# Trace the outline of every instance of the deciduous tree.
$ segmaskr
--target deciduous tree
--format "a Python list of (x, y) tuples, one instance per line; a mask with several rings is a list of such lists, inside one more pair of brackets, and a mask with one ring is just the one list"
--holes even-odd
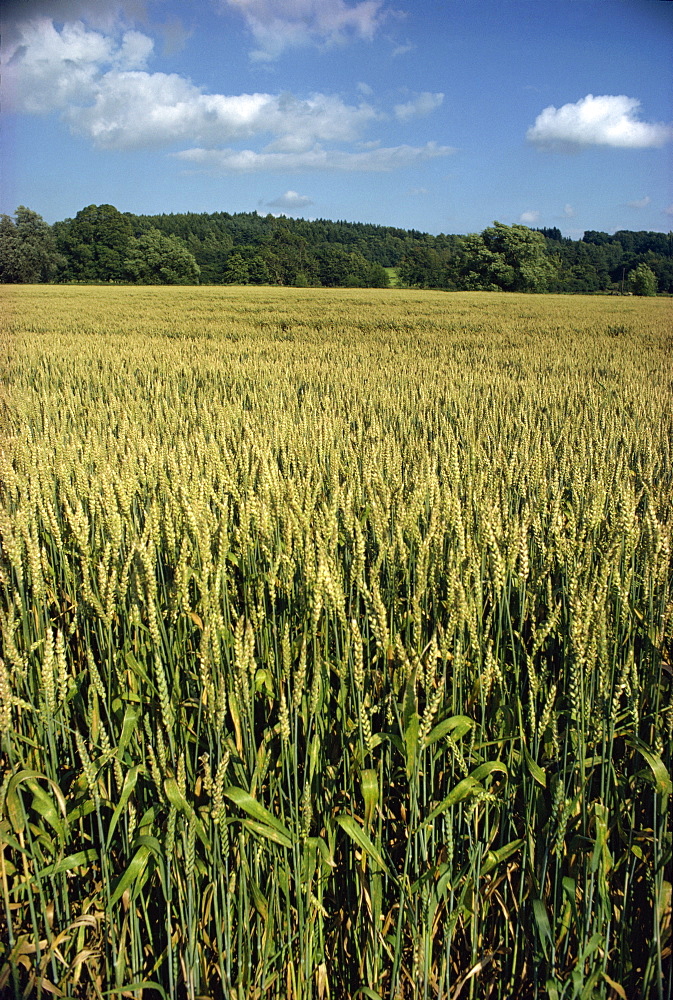
[(507, 290), (529, 292), (544, 292), (555, 273), (554, 264), (547, 254), (544, 235), (519, 224), (508, 226), (499, 222), (494, 222), (493, 226), (483, 230), (482, 238), (488, 251), (501, 259), (499, 266), (505, 283), (501, 284), (497, 278), (494, 282)]
[(16, 211), (14, 221), (9, 215), (3, 215), (0, 219), (0, 281), (4, 283), (32, 283), (47, 282), (53, 279), (63, 261), (56, 248), (56, 242), (52, 229), (39, 214), (23, 206), (19, 206)]
[(112, 205), (105, 204), (99, 206), (91, 205), (79, 211), (74, 219), (58, 224), (56, 228), (58, 245), (68, 261), (65, 276), (68, 280), (83, 281), (113, 281), (124, 280), (126, 276), (125, 263), (133, 237), (132, 223), (129, 218), (121, 213)]
[(630, 272), (628, 278), (629, 288), (635, 295), (644, 296), (655, 296), (657, 289), (657, 278), (649, 266), (645, 263), (641, 263)]
[(132, 242), (129, 253), (124, 263), (124, 270), (129, 279), (141, 284), (198, 284), (199, 269), (194, 256), (177, 236), (165, 235), (156, 229), (152, 229)]

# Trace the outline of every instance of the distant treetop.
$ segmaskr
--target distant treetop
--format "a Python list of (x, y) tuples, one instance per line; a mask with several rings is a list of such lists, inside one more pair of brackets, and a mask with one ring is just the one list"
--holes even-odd
[(5, 215), (0, 218), (0, 282), (89, 282), (251, 284), (364, 287), (405, 286), (423, 288), (582, 293), (627, 291), (631, 286), (652, 288), (652, 279), (638, 285), (637, 275), (646, 275), (641, 266), (647, 268), (659, 293), (673, 293), (673, 233), (619, 231), (613, 234), (587, 230), (579, 241), (564, 237), (558, 227), (533, 228), (496, 222), (478, 235), (432, 234), (373, 224), (244, 213), (175, 213), (156, 215), (125, 214), (108, 204), (86, 206), (74, 217), (49, 226), (38, 214), (20, 205), (13, 218)]

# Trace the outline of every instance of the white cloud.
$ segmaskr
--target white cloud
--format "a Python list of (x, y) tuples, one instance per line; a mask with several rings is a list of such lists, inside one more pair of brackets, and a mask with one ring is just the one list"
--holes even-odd
[(290, 94), (275, 95), (263, 93), (233, 95), (207, 94), (178, 74), (150, 73), (143, 69), (152, 51), (152, 39), (138, 31), (127, 31), (118, 42), (77, 22), (58, 31), (50, 20), (23, 26), (20, 41), (14, 47), (3, 75), (12, 106), (17, 110), (36, 114), (61, 110), (73, 131), (91, 138), (97, 146), (112, 149), (153, 148), (186, 141), (209, 145), (266, 135), (270, 142), (269, 151), (295, 153), (309, 150), (318, 142), (348, 142), (356, 140), (369, 123), (378, 117), (369, 104), (347, 105), (338, 97), (321, 94), (299, 99)]
[(336, 97), (320, 94), (301, 100), (289, 94), (275, 95), (261, 93), (236, 95), (204, 94), (192, 84), (177, 75), (110, 72), (101, 80), (94, 104), (67, 113), (75, 129), (91, 136), (97, 145), (108, 148), (141, 148), (189, 141), (211, 145), (265, 135), (273, 137), (268, 147), (269, 152), (299, 153), (311, 149), (316, 142), (345, 142), (354, 140), (376, 115), (368, 105), (348, 106)]
[(293, 190), (288, 190), (282, 195), (271, 201), (267, 202), (267, 206), (279, 208), (294, 209), (305, 207), (313, 204), (312, 199)]
[(519, 218), (519, 223), (526, 225), (531, 225), (537, 223), (539, 220), (540, 215), (539, 211), (533, 210), (529, 210), (522, 213)]
[(102, 67), (120, 65), (137, 68), (143, 66), (152, 49), (152, 41), (138, 32), (128, 32), (119, 46), (112, 37), (87, 29), (82, 22), (68, 23), (58, 32), (50, 20), (42, 19), (22, 25), (13, 44), (7, 48), (2, 74), (8, 100), (11, 108), (31, 113), (41, 113), (62, 109), (73, 102), (89, 100), (95, 91)]
[(422, 147), (402, 146), (381, 148), (360, 152), (352, 152), (337, 150), (326, 150), (317, 145), (311, 150), (300, 153), (256, 152), (252, 150), (214, 149), (194, 148), (173, 154), (185, 163), (212, 173), (262, 172), (267, 171), (291, 172), (300, 171), (384, 172), (416, 165), (427, 160), (448, 155), (454, 151), (450, 148), (431, 142)]
[(426, 195), (429, 193), (428, 189), (424, 187), (411, 187), (408, 193), (413, 196)]
[(575, 215), (575, 209), (570, 203), (566, 203), (564, 206), (563, 214), (565, 218), (573, 218)]
[(664, 214), (668, 216), (672, 216), (673, 218), (673, 203), (672, 203), (664, 209)]
[(396, 58), (402, 56), (415, 49), (415, 45), (411, 43), (401, 44), (397, 46), (393, 49), (391, 54), (393, 58)]
[[(0, 22), (2, 26), (2, 45), (4, 52), (14, 44), (26, 25), (41, 20), (72, 24), (82, 20), (91, 28), (110, 34), (117, 33), (134, 24), (148, 25), (150, 21), (147, 0), (3, 0), (0, 13)], [(163, 53), (169, 55), (179, 51), (192, 33), (192, 29), (186, 27), (176, 15), (168, 14), (165, 20), (157, 20), (156, 2), (152, 11), (151, 23), (154, 30), (163, 40)]]
[(221, 0), (223, 7), (236, 10), (242, 14), (258, 46), (251, 54), (252, 59), (265, 61), (275, 59), (288, 49), (313, 44), (333, 44), (353, 37), (357, 39), (372, 40), (386, 16), (383, 10), (383, 0), (359, 0), (352, 5), (342, 0)]
[(637, 99), (624, 96), (594, 96), (590, 94), (573, 104), (569, 103), (559, 108), (549, 106), (543, 110), (527, 133), (528, 141), (544, 149), (567, 150), (595, 145), (623, 148), (641, 148), (658, 147), (673, 138), (673, 127), (662, 123), (647, 123), (638, 119), (640, 103)]
[(445, 95), (441, 93), (422, 92), (410, 101), (405, 103), (396, 105), (394, 108), (395, 115), (399, 121), (406, 121), (412, 118), (427, 115), (441, 106)]
[(145, 67), (153, 51), (154, 43), (152, 39), (139, 31), (131, 30), (124, 34), (121, 45), (115, 56), (115, 63), (121, 70), (133, 70)]
[(628, 207), (637, 209), (641, 209), (647, 207), (651, 202), (651, 198), (648, 196), (644, 196), (643, 198), (636, 200), (628, 202)]
[(357, 89), (365, 96), (372, 96), (374, 92), (371, 86), (365, 82), (358, 82)]
[[(114, 28), (111, 34), (96, 30), (79, 21), (58, 27), (47, 18), (17, 23), (3, 73), (4, 93), (14, 111), (37, 114), (60, 113), (73, 132), (90, 139), (98, 148), (123, 150), (191, 146), (177, 155), (197, 168), (220, 172), (253, 171), (386, 171), (411, 166), (455, 151), (432, 142), (420, 147), (404, 145), (381, 148), (378, 139), (366, 139), (363, 133), (373, 122), (386, 118), (364, 100), (350, 106), (337, 96), (318, 93), (300, 98), (288, 93), (208, 94), (182, 75), (148, 71), (146, 67), (153, 52), (153, 39), (139, 31)], [(397, 109), (398, 118), (427, 113), (440, 105), (443, 94), (421, 94)], [(262, 143), (262, 148), (235, 149), (230, 145)], [(286, 192), (285, 198), (303, 198), (295, 192)], [(317, 3), (323, 15), (329, 5)]]

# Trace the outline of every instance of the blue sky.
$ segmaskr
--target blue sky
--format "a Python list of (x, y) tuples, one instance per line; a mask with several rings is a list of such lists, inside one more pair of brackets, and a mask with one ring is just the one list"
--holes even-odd
[(673, 68), (673, 2), (664, 0), (220, 0), (5, 0), (0, 18), (3, 121), (0, 210), (10, 214), (23, 203), (52, 221), (73, 216), (85, 205), (107, 203), (132, 213), (246, 211), (380, 223), (436, 233), (475, 233), (495, 221), (557, 227), (576, 239), (587, 229), (672, 230)]

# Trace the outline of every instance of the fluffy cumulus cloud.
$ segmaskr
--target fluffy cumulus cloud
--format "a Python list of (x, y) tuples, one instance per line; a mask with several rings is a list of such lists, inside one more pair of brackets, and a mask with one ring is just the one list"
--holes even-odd
[[(300, 98), (290, 94), (253, 93), (233, 95), (207, 93), (182, 75), (151, 71), (148, 67), (154, 51), (153, 40), (146, 33), (120, 25), (106, 31), (79, 20), (56, 26), (50, 18), (38, 17), (14, 25), (11, 42), (5, 46), (3, 73), (4, 96), (12, 110), (32, 114), (60, 113), (73, 132), (91, 140), (100, 149), (126, 150), (189, 146), (183, 157), (192, 164), (225, 171), (254, 170), (391, 170), (452, 152), (447, 148), (430, 143), (422, 147), (403, 146), (380, 149), (376, 140), (367, 142), (362, 133), (383, 116), (363, 97), (351, 105), (338, 96), (317, 93)], [(441, 102), (441, 94), (420, 94), (397, 117), (428, 113)], [(253, 149), (228, 148), (235, 143), (253, 145)], [(350, 145), (350, 150), (329, 147)]]
[(411, 100), (407, 102), (395, 105), (394, 110), (395, 115), (398, 120), (403, 122), (417, 117), (421, 117), (429, 114), (441, 106), (445, 95), (441, 93), (424, 92), (417, 95)]
[(314, 44), (334, 44), (350, 38), (369, 40), (373, 38), (385, 18), (382, 0), (360, 0), (354, 3), (348, 3), (343, 0), (221, 0), (222, 8), (238, 11), (244, 17), (257, 45), (251, 53), (252, 58), (258, 60), (274, 60), (288, 49)]
[(527, 140), (540, 148), (554, 150), (575, 149), (591, 146), (604, 146), (635, 149), (662, 146), (673, 137), (673, 127), (662, 123), (649, 123), (639, 119), (640, 103), (637, 99), (621, 95), (594, 96), (590, 94), (575, 103), (570, 103), (558, 108), (550, 106), (543, 110), (527, 133)]
[(309, 206), (313, 204), (312, 200), (309, 196), (301, 195), (297, 192), (293, 190), (288, 190), (282, 195), (266, 203), (270, 207), (282, 208), (290, 210), (297, 209)]
[(129, 148), (156, 147), (188, 141), (211, 145), (262, 136), (269, 139), (268, 150), (275, 152), (301, 152), (311, 148), (317, 141), (346, 142), (355, 139), (365, 125), (375, 117), (374, 111), (366, 105), (349, 106), (338, 98), (319, 94), (300, 100), (288, 94), (276, 95), (261, 93), (235, 95), (205, 94), (183, 78), (173, 74), (129, 72), (125, 73), (112, 72), (102, 80), (93, 105), (68, 112), (73, 128), (91, 137), (97, 145), (108, 148)]
[(539, 211), (533, 210), (528, 210), (521, 213), (519, 219), (519, 223), (526, 225), (532, 225), (538, 222), (540, 217)]
[(431, 142), (422, 147), (403, 146), (385, 147), (359, 152), (323, 149), (320, 145), (302, 153), (256, 152), (252, 150), (216, 149), (194, 148), (174, 154), (186, 164), (194, 168), (216, 174), (270, 171), (288, 172), (319, 171), (329, 170), (344, 172), (387, 172), (395, 169), (409, 167), (434, 158), (449, 155), (453, 149)]
[(127, 31), (118, 42), (111, 36), (89, 29), (82, 22), (66, 23), (59, 32), (51, 20), (41, 19), (23, 24), (13, 43), (6, 48), (3, 63), (3, 84), (11, 108), (31, 113), (42, 113), (64, 109), (74, 103), (89, 101), (99, 87), (102, 66), (115, 71), (143, 68), (153, 49), (152, 39), (137, 31)]
[[(132, 25), (146, 25), (151, 21), (154, 31), (161, 38), (163, 54), (170, 55), (180, 51), (192, 33), (192, 29), (185, 26), (180, 18), (156, 5), (163, 0), (154, 0), (151, 19), (149, 15), (149, 3), (144, 0), (2, 0), (0, 7), (0, 24), (2, 28), (2, 49), (13, 44), (27, 23), (54, 19), (59, 23), (85, 22), (88, 26), (109, 34)], [(160, 17), (162, 12), (166, 13), (165, 20)]]
[(303, 152), (318, 142), (350, 142), (358, 138), (364, 128), (378, 116), (374, 109), (365, 102), (349, 106), (339, 97), (317, 94), (301, 100), (289, 94), (260, 93), (235, 95), (207, 94), (179, 74), (151, 73), (144, 68), (153, 50), (152, 39), (138, 31), (127, 31), (117, 40), (76, 21), (57, 30), (52, 22), (44, 19), (25, 24), (5, 63), (4, 81), (13, 110), (31, 113), (62, 112), (74, 132), (90, 137), (98, 147), (124, 149), (156, 147), (186, 141), (210, 145), (265, 136), (272, 152)]

